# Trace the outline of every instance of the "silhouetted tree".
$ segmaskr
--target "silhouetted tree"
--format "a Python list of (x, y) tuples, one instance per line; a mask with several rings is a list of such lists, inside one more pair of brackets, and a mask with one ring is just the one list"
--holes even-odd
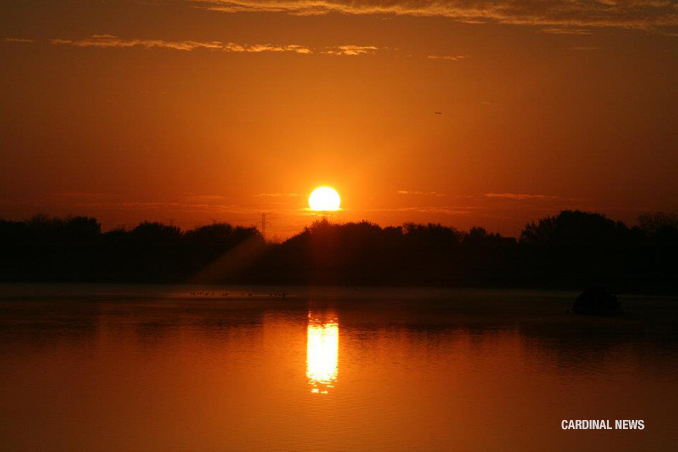
[(638, 219), (639, 223), (640, 229), (645, 232), (650, 239), (657, 240), (658, 242), (671, 243), (678, 243), (678, 215), (674, 213), (657, 212), (655, 213), (647, 213), (640, 215)]
[(647, 237), (648, 244), (645, 258), (649, 261), (648, 266), (654, 270), (655, 274), (659, 273), (678, 282), (678, 215), (672, 213), (658, 212), (642, 214), (639, 218), (639, 227)]
[(627, 228), (623, 223), (610, 220), (603, 214), (568, 210), (561, 212), (558, 216), (542, 218), (537, 223), (533, 222), (527, 224), (520, 237), (520, 242), (529, 244), (572, 245), (579, 247), (598, 245), (616, 240)]
[(97, 239), (101, 233), (101, 225), (95, 218), (78, 216), (79, 217), (66, 218), (64, 221), (64, 228), (67, 240), (75, 242), (91, 242)]
[(130, 233), (131, 237), (137, 241), (149, 243), (164, 243), (176, 241), (181, 237), (181, 230), (177, 227), (164, 225), (164, 224), (156, 222), (149, 222), (145, 221), (136, 226)]
[(596, 285), (674, 289), (678, 277), (678, 222), (675, 215), (662, 213), (646, 214), (639, 218), (639, 227), (629, 228), (598, 213), (564, 210), (556, 216), (542, 218), (525, 226), (518, 241), (476, 226), (465, 232), (444, 225), (407, 223), (402, 226), (383, 228), (367, 221), (338, 224), (324, 219), (315, 222), (298, 234), (279, 244), (266, 244), (257, 228), (218, 223), (183, 232), (179, 228), (155, 222), (144, 222), (130, 230), (118, 229), (102, 233), (99, 221), (90, 217), (55, 218), (40, 214), (21, 222), (0, 220), (0, 278), (4, 281), (43, 281), (222, 282), (332, 284), (506, 285), (576, 287)]

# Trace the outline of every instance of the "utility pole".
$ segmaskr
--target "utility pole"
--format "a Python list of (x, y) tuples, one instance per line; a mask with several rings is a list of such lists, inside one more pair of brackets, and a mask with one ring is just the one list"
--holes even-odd
[(268, 222), (267, 223), (266, 217), (267, 213), (263, 213), (262, 211), (261, 216), (261, 234), (265, 241), (266, 237), (266, 232), (267, 224), (271, 224)]

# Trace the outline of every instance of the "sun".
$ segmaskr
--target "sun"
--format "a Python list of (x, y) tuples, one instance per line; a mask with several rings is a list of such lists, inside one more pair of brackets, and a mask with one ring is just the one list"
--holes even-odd
[(336, 211), (340, 209), (341, 200), (337, 191), (330, 187), (324, 186), (315, 189), (311, 194), (309, 198), (309, 205), (311, 210), (316, 211)]

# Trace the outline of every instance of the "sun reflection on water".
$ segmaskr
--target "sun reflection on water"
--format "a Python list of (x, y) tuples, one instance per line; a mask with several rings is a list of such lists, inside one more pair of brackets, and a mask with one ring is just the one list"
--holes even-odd
[(307, 369), (306, 374), (313, 393), (327, 394), (329, 389), (334, 387), (337, 379), (338, 369), (338, 360), (339, 330), (338, 323), (336, 318), (326, 321), (322, 321), (309, 313), (308, 325), (307, 332), (308, 336), (307, 349)]

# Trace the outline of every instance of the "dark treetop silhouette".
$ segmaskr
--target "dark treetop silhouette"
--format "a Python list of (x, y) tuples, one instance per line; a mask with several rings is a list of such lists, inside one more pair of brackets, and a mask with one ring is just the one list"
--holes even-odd
[(437, 224), (407, 223), (400, 227), (382, 227), (368, 222), (337, 224), (324, 220), (318, 221), (281, 244), (267, 244), (255, 228), (215, 224), (183, 232), (174, 226), (145, 222), (130, 230), (118, 229), (103, 233), (97, 219), (86, 217), (55, 218), (39, 215), (22, 222), (0, 220), (0, 278), (6, 282), (146, 282), (181, 283), (352, 284), (564, 287), (603, 285), (622, 290), (645, 290), (675, 292), (678, 272), (678, 216), (662, 213), (646, 214), (639, 217), (639, 226), (631, 228), (597, 213), (564, 211), (554, 217), (547, 217), (526, 225), (518, 240), (490, 233), (480, 226), (464, 232)]

